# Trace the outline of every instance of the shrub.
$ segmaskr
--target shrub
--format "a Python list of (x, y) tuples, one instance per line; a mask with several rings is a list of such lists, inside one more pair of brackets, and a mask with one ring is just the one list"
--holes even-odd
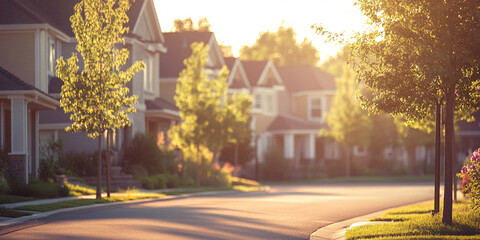
[(47, 182), (55, 179), (55, 173), (58, 168), (58, 160), (62, 157), (63, 151), (63, 141), (60, 140), (56, 141), (51, 137), (40, 149), (40, 163), (38, 171), (40, 180)]
[(140, 165), (147, 169), (149, 175), (152, 175), (160, 173), (164, 174), (169, 173), (176, 173), (175, 152), (167, 148), (158, 148), (156, 136), (149, 134), (136, 134), (135, 136), (125, 149), (123, 156), (123, 169), (129, 173), (133, 173), (133, 167)]
[(462, 184), (464, 187), (464, 191), (469, 198), (469, 200), (475, 210), (480, 210), (480, 148), (473, 152), (470, 157), (465, 163), (461, 170), (461, 172), (457, 175), (466, 181)]
[(283, 151), (278, 151), (278, 149), (272, 148), (265, 155), (265, 161), (261, 164), (262, 173), (262, 177), (266, 180), (276, 181), (288, 179), (289, 161), (283, 157)]
[(8, 182), (6, 178), (6, 177), (3, 176), (3, 174), (0, 174), (0, 194), (7, 193), (10, 189), (10, 187)]
[(52, 182), (43, 182), (34, 180), (27, 184), (17, 181), (13, 181), (12, 184), (11, 194), (29, 197), (42, 198), (54, 198), (68, 196), (69, 194), (68, 188), (65, 185)]
[(82, 177), (87, 176), (93, 176), (97, 174), (97, 163), (98, 159), (97, 153), (67, 153), (60, 158), (58, 165), (63, 168), (68, 172), (73, 175)]
[(142, 187), (143, 187), (150, 190), (157, 189), (163, 189), (167, 187), (167, 176), (163, 174), (154, 174), (156, 175), (148, 176), (139, 176), (138, 178), (142, 183)]

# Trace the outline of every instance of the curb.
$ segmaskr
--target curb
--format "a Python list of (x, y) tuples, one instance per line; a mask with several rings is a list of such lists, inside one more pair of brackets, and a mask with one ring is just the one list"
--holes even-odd
[[(228, 190), (224, 191), (212, 191), (193, 193), (188, 193), (162, 197), (164, 198), (143, 199), (126, 201), (109, 203), (95, 204), (84, 206), (75, 207), (69, 208), (65, 208), (52, 211), (35, 213), (31, 215), (15, 218), (7, 219), (9, 220), (0, 221), (0, 230), (8, 227), (29, 221), (34, 221), (38, 219), (59, 213), (93, 208), (104, 206), (112, 206), (126, 204), (139, 203), (159, 201), (166, 201), (170, 200), (201, 196), (220, 195), (238, 192), (243, 192), (238, 190)], [(258, 191), (266, 191), (265, 187)], [(67, 201), (72, 199), (66, 199)]]
[(345, 239), (345, 233), (347, 228), (354, 224), (367, 221), (372, 218), (383, 215), (386, 212), (390, 210), (390, 209), (380, 211), (361, 216), (334, 223), (318, 229), (310, 235), (310, 240), (341, 240)]
[[(407, 206), (414, 204), (418, 204), (425, 203), (433, 201), (434, 200), (425, 200), (427, 201), (422, 201), (383, 210), (364, 215), (338, 222), (322, 227), (318, 229), (310, 235), (310, 240), (344, 240), (346, 231), (350, 227), (354, 227), (368, 224), (372, 224), (369, 220), (373, 218), (378, 217), (384, 214), (388, 211), (402, 207)], [(384, 221), (379, 223), (385, 223)]]

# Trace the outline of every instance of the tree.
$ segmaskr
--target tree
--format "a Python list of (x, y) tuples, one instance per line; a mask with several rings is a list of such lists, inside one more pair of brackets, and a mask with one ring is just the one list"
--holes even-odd
[(200, 185), (200, 162), (199, 151), (201, 146), (206, 147), (209, 143), (209, 139), (214, 135), (213, 130), (219, 126), (215, 125), (219, 113), (222, 97), (226, 92), (226, 80), (228, 76), (228, 70), (226, 67), (222, 68), (219, 77), (215, 79), (208, 79), (207, 74), (204, 70), (207, 62), (208, 47), (198, 41), (191, 44), (192, 55), (183, 61), (186, 67), (180, 74), (177, 82), (176, 93), (174, 98), (179, 111), (182, 122), (172, 128), (172, 136), (173, 144), (185, 149), (193, 148), (196, 152), (196, 186)]
[[(479, 96), (475, 91), (479, 84), (480, 40), (480, 32), (476, 30), (480, 27), (479, 3), (475, 1), (460, 0), (432, 1), (416, 1), (358, 0), (357, 4), (369, 20), (373, 31), (358, 34), (351, 45), (355, 58), (358, 77), (373, 93), (373, 98), (364, 98), (365, 106), (374, 111), (382, 111), (394, 114), (402, 114), (410, 119), (421, 119), (438, 112), (439, 106), (445, 105), (445, 185), (443, 223), (452, 224), (452, 163), (454, 143), (453, 129), (455, 108), (461, 112), (470, 112), (479, 108)], [(317, 32), (322, 32), (322, 28), (317, 28)]]
[(198, 20), (198, 22), (197, 27), (194, 26), (192, 18), (188, 18), (183, 20), (179, 19), (175, 19), (174, 22), (174, 27), (173, 27), (175, 32), (191, 32), (195, 31), (206, 32), (210, 32), (210, 28), (211, 26), (207, 18), (202, 18)]
[(359, 104), (355, 99), (355, 86), (353, 72), (345, 66), (344, 73), (342, 77), (336, 79), (337, 92), (334, 98), (332, 108), (330, 112), (325, 118), (330, 129), (322, 131), (321, 135), (332, 137), (334, 139), (339, 143), (344, 146), (346, 162), (346, 176), (350, 177), (351, 150), (355, 145), (367, 147), (371, 126), (371, 124), (367, 114), (362, 110)]
[(276, 64), (280, 65), (297, 64), (306, 64), (317, 65), (319, 60), (318, 50), (313, 46), (311, 41), (309, 41), (305, 38), (302, 43), (298, 43), (296, 39), (296, 34), (291, 26), (287, 28), (282, 25), (279, 27), (277, 32), (273, 32), (268, 31), (260, 34), (259, 38), (256, 41), (253, 46), (243, 46), (240, 50), (240, 58), (247, 60), (271, 60)]
[[(62, 87), (60, 105), (66, 113), (71, 113), (70, 118), (72, 125), (66, 128), (66, 131), (78, 132), (82, 131), (88, 133), (88, 136), (94, 139), (102, 136), (105, 131), (130, 125), (127, 114), (136, 112), (133, 106), (137, 101), (137, 96), (129, 94), (129, 90), (126, 86), (136, 72), (142, 70), (145, 65), (141, 62), (135, 62), (128, 69), (123, 70), (129, 54), (127, 48), (117, 49), (118, 43), (124, 43), (123, 34), (130, 30), (123, 25), (129, 21), (126, 13), (130, 7), (130, 0), (84, 0), (74, 7), (75, 13), (70, 18), (72, 29), (78, 42), (76, 49), (81, 55), (84, 65), (82, 72), (77, 65), (78, 60), (76, 52), (65, 62), (61, 56), (57, 61), (56, 74), (64, 83)], [(96, 197), (101, 199), (101, 138), (98, 145), (98, 179)]]

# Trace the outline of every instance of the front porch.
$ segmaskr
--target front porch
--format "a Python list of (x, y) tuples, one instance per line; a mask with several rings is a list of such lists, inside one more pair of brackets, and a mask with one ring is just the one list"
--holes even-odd
[(2, 149), (8, 153), (8, 171), (10, 175), (25, 183), (29, 183), (29, 175), (37, 176), (39, 165), (39, 110), (48, 110), (57, 108), (59, 104), (58, 101), (52, 98), (47, 94), (28, 84), (19, 79), (2, 68), (0, 68), (0, 145)]

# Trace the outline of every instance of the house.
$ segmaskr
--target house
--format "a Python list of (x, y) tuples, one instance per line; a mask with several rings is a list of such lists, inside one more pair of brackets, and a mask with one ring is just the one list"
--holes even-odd
[[(8, 152), (9, 170), (11, 175), (27, 183), (29, 182), (29, 175), (38, 173), (39, 164), (39, 126), (38, 122), (39, 116), (39, 111), (58, 108), (59, 102), (40, 89), (40, 83), (35, 84), (35, 79), (33, 74), (29, 77), (25, 77), (25, 82), (21, 79), (5, 69), (0, 64), (0, 144), (2, 149)], [(9, 39), (1, 37), (0, 40), (0, 48), (3, 48), (2, 42)], [(15, 32), (8, 37), (15, 38)], [(33, 71), (35, 70), (26, 68), (24, 71)], [(22, 60), (28, 62), (28, 57)], [(17, 60), (22, 61), (19, 57)]]
[(324, 118), (325, 113), (329, 111), (335, 90), (335, 84), (333, 76), (325, 73), (319, 69), (312, 66), (293, 66), (277, 67), (270, 61), (249, 61), (227, 58), (225, 60), (231, 72), (229, 80), (229, 93), (249, 91), (253, 98), (252, 119), (252, 127), (256, 149), (256, 156), (260, 163), (265, 161), (265, 154), (270, 151), (281, 151), (284, 157), (290, 161), (292, 168), (298, 168), (303, 165), (312, 165), (323, 159), (334, 158), (338, 157), (338, 148), (333, 141), (317, 137), (320, 130), (327, 127)]
[[(8, 118), (8, 113), (12, 120), (2, 122), (12, 124), (11, 155), (20, 154), (35, 159), (31, 169), (27, 168), (29, 173), (36, 175), (38, 166), (38, 143), (53, 136), (57, 139), (63, 139), (65, 151), (76, 152), (93, 151), (97, 150), (97, 141), (87, 137), (85, 133), (68, 133), (63, 130), (70, 124), (69, 116), (57, 107), (62, 81), (55, 76), (55, 67), (56, 59), (62, 56), (66, 59), (75, 51), (77, 41), (71, 29), (69, 18), (73, 13), (73, 7), (81, 0), (0, 0), (0, 66), (4, 75), (2, 81), (25, 82), (9, 89), (1, 89), (6, 92), (5, 103), (2, 99), (2, 119)], [(113, 148), (119, 149), (136, 134), (150, 131), (157, 133), (163, 130), (163, 126), (179, 120), (178, 112), (175, 106), (160, 98), (159, 68), (160, 62), (160, 53), (166, 53), (165, 40), (156, 13), (153, 0), (136, 0), (128, 11), (129, 21), (127, 25), (131, 31), (125, 36), (125, 47), (129, 50), (130, 55), (127, 66), (134, 61), (145, 61), (145, 70), (136, 74), (128, 86), (133, 94), (138, 95), (137, 113), (130, 115), (132, 126), (116, 131)], [(31, 131), (33, 139), (24, 139)], [(32, 151), (26, 151), (29, 145), (34, 146)], [(1, 132), (4, 140), (8, 130)], [(16, 90), (16, 95), (9, 96)], [(30, 91), (29, 95), (25, 91)]]
[(185, 67), (183, 61), (192, 55), (192, 51), (190, 47), (193, 42), (201, 42), (208, 46), (209, 48), (207, 65), (205, 69), (209, 78), (215, 78), (219, 76), (220, 71), (225, 64), (225, 62), (213, 32), (204, 32), (194, 31), (192, 32), (170, 32), (164, 33), (166, 47), (168, 51), (160, 55), (160, 95), (168, 102), (175, 105), (174, 97), (176, 89), (177, 79), (180, 73)]
[[(340, 150), (338, 145), (334, 140), (317, 136), (321, 129), (328, 128), (325, 116), (330, 111), (336, 91), (335, 77), (318, 68), (310, 65), (292, 65), (279, 67), (278, 70), (286, 86), (286, 91), (282, 93), (281, 98), (286, 109), (291, 111), (288, 113), (300, 118), (305, 121), (316, 124), (318, 130), (313, 137), (311, 134), (309, 138), (315, 139), (315, 143), (316, 159), (338, 159), (340, 155)], [(309, 129), (314, 130), (313, 126)]]

